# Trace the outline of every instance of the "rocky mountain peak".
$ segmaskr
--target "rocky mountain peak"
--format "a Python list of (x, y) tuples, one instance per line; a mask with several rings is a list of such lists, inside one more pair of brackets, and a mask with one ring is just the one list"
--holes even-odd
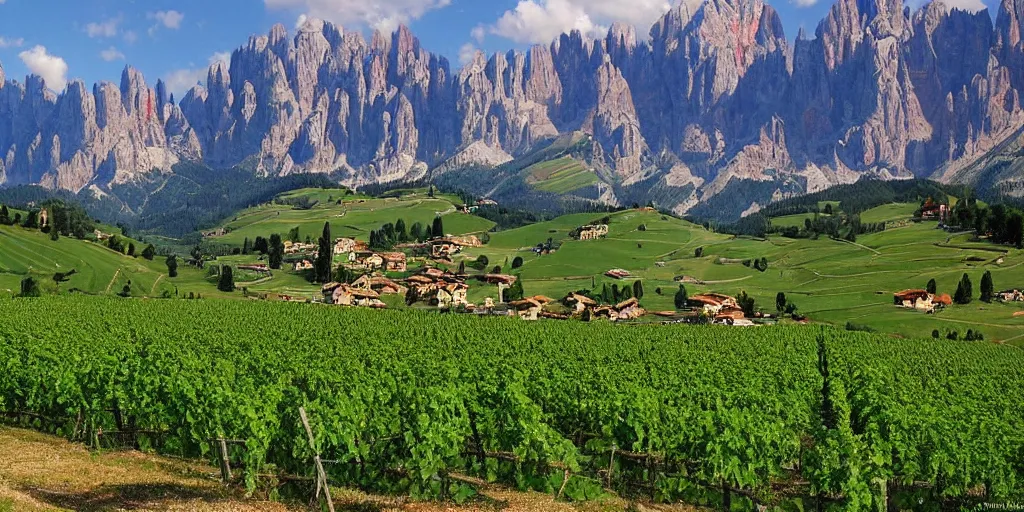
[(986, 13), (968, 13), (934, 2), (910, 14), (899, 0), (837, 0), (810, 39), (802, 28), (791, 52), (778, 13), (763, 0), (682, 0), (662, 16), (642, 42), (633, 24), (613, 23), (605, 37), (595, 40), (573, 30), (549, 44), (489, 56), (479, 53), (454, 73), (445, 57), (428, 52), (407, 26), (390, 34), (374, 33), (371, 39), (317, 19), (307, 19), (293, 34), (279, 24), (233, 51), (230, 64), (217, 62), (208, 69), (205, 86), (195, 86), (175, 106), (162, 80), (151, 89), (139, 71), (127, 66), (118, 85), (100, 82), (90, 91), (74, 80), (59, 98), (37, 76), (4, 85), (0, 66), (0, 154), (5, 158), (1, 179), (7, 183), (39, 183), (76, 190), (93, 184), (102, 188), (187, 159), (218, 167), (243, 166), (262, 173), (333, 172), (350, 185), (416, 179), (429, 169), (498, 162), (528, 154), (560, 136), (582, 132), (592, 134), (592, 161), (614, 198), (626, 187), (633, 198), (641, 187), (659, 187), (658, 198), (683, 194), (679, 208), (723, 191), (732, 180), (792, 180), (812, 188), (874, 176), (949, 176), (1004, 140), (1024, 122), (1019, 95), (1024, 86), (1024, 45), (1020, 44), (1024, 0), (1004, 0), (994, 29)]

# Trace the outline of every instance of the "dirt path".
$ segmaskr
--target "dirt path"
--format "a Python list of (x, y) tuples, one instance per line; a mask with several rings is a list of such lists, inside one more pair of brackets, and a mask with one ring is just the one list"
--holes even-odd
[(160, 274), (156, 280), (155, 280), (150, 292), (150, 296), (155, 296), (155, 294), (157, 287), (164, 276), (163, 274)]
[[(133, 451), (92, 453), (83, 446), (54, 437), (19, 429), (0, 427), (0, 511), (96, 511), (121, 510), (212, 512), (283, 512), (320, 510), (307, 507), (306, 503), (280, 503), (244, 498), (244, 489), (237, 486), (224, 486), (218, 481), (219, 470), (204, 463), (156, 456)], [(481, 497), (463, 506), (441, 503), (415, 502), (403, 497), (379, 496), (348, 489), (331, 487), (336, 510), (355, 512), (613, 512), (692, 512), (695, 508), (677, 505), (648, 505), (634, 503), (612, 496), (597, 501), (577, 504), (555, 501), (551, 495), (533, 492), (519, 492), (506, 487), (468, 478), (479, 489)]]
[(121, 270), (119, 267), (115, 273), (105, 290), (105, 294), (109, 294), (112, 286), (113, 286), (119, 276)]

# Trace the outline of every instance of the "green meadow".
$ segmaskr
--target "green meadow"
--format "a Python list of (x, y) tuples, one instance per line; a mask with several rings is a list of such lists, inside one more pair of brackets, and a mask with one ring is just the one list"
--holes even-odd
[[(990, 340), (1024, 345), (1023, 304), (986, 304), (977, 300), (982, 275), (990, 270), (997, 290), (1024, 287), (1024, 252), (972, 239), (972, 235), (940, 231), (935, 222), (917, 223), (862, 236), (854, 243), (827, 239), (791, 239), (773, 235), (764, 240), (720, 234), (683, 220), (644, 209), (570, 215), (514, 229), (489, 233), (490, 241), (483, 247), (467, 249), (454, 260), (471, 268), (477, 257), (487, 256), (489, 272), (496, 266), (522, 277), (526, 295), (542, 294), (558, 299), (573, 291), (643, 283), (643, 305), (650, 311), (673, 311), (675, 293), (683, 276), (701, 284), (685, 284), (688, 293), (718, 292), (733, 295), (746, 291), (764, 311), (774, 312), (776, 293), (783, 292), (811, 321), (844, 325), (849, 322), (882, 332), (911, 337), (928, 337), (936, 329), (944, 336), (949, 331), (979, 330)], [(133, 296), (157, 297), (165, 293), (196, 293), (212, 297), (234, 296), (217, 292), (215, 271), (193, 269), (180, 260), (178, 278), (168, 279), (163, 256), (151, 261), (121, 255), (96, 243), (65, 238), (55, 241), (37, 230), (0, 226), (0, 296), (16, 293), (22, 278), (34, 275), (48, 292), (58, 291), (51, 275), (73, 269), (78, 272), (59, 291), (77, 290), (93, 294), (117, 294), (130, 279)], [(405, 190), (400, 198), (379, 199), (349, 196), (336, 205), (338, 191), (302, 190), (284, 195), (290, 199), (305, 196), (321, 201), (308, 211), (277, 203), (244, 210), (224, 224), (230, 233), (211, 240), (240, 248), (245, 238), (283, 234), (297, 226), (302, 237), (318, 238), (324, 222), (331, 222), (332, 234), (367, 240), (370, 231), (397, 220), (428, 225), (440, 214), (448, 234), (488, 233), (495, 225), (482, 218), (457, 212), (453, 196), (427, 197), (426, 190)], [(976, 300), (967, 306), (956, 305), (932, 315), (893, 307), (892, 293), (909, 288), (924, 288), (930, 279), (936, 279), (940, 293), (952, 294), (964, 272), (973, 280)], [(320, 287), (286, 268), (266, 277), (239, 273), (236, 285), (253, 293), (278, 293), (307, 298), (315, 297)], [(862, 213), (863, 222), (893, 222), (910, 219), (917, 207), (912, 204), (891, 204)], [(581, 241), (570, 239), (571, 230), (608, 217), (610, 234), (601, 240)], [(470, 302), (496, 297), (498, 288), (471, 283)], [(259, 255), (222, 257), (207, 266), (259, 263)], [(532, 249), (551, 238), (557, 250), (538, 256)], [(743, 265), (743, 260), (767, 258), (767, 272)], [(613, 268), (626, 269), (633, 277), (621, 280), (604, 277)], [(801, 223), (803, 216), (790, 216), (772, 222)], [(510, 268), (517, 257), (524, 259), (521, 269)]]
[[(223, 225), (228, 231), (226, 235), (212, 239), (217, 242), (240, 246), (246, 237), (253, 241), (258, 235), (266, 238), (275, 233), (285, 236), (295, 227), (299, 228), (300, 238), (310, 237), (315, 240), (320, 236), (325, 222), (330, 222), (333, 237), (349, 237), (368, 241), (370, 231), (378, 229), (386, 223), (404, 219), (409, 228), (417, 221), (428, 227), (435, 217), (442, 216), (446, 233), (456, 235), (487, 232), (494, 224), (482, 218), (457, 211), (453, 199), (445, 196), (430, 198), (425, 191), (417, 191), (399, 198), (379, 199), (349, 196), (344, 198), (341, 205), (323, 200), (311, 209), (298, 209), (289, 205), (267, 204), (245, 210)], [(335, 199), (342, 198), (337, 190), (329, 192), (308, 189), (289, 193), (286, 197), (293, 199), (303, 195), (318, 200), (324, 195), (333, 192)]]

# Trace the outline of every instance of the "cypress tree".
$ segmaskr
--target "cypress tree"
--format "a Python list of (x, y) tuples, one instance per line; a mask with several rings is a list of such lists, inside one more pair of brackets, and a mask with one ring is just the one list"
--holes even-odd
[(986, 271), (982, 278), (980, 291), (981, 295), (981, 300), (985, 302), (991, 302), (995, 295), (993, 279), (990, 271)]
[(963, 305), (969, 304), (973, 299), (973, 286), (969, 276), (965, 273), (959, 283), (954, 298), (954, 302)]
[(247, 255), (251, 254), (252, 250), (252, 245), (249, 238), (247, 236), (244, 240), (242, 249), (242, 253), (243, 255)]
[(930, 279), (928, 283), (927, 282), (927, 287), (926, 289), (928, 293), (933, 295), (937, 293), (937, 284), (935, 279)]
[(445, 235), (442, 218), (439, 216), (433, 220), (431, 231), (434, 237), (444, 237)]
[(218, 284), (218, 290), (228, 293), (235, 291), (235, 286), (232, 267), (226, 265), (221, 267), (221, 275)]
[(644, 290), (643, 286), (642, 281), (638, 280), (633, 283), (633, 296), (639, 300), (643, 300), (642, 299), (644, 295)]
[(0, 224), (6, 225), (10, 225), (11, 223), (9, 211), (7, 205), (2, 205), (4, 206), (0, 206)]
[(165, 262), (168, 269), (168, 277), (173, 278), (177, 277), (177, 269), (178, 265), (176, 256), (172, 254), (167, 257)]
[(319, 241), (318, 253), (315, 265), (316, 278), (318, 282), (325, 283), (331, 280), (331, 270), (333, 262), (333, 247), (331, 241), (331, 232), (329, 222), (325, 222), (322, 235)]
[(271, 269), (280, 269), (283, 260), (284, 252), (284, 245), (281, 236), (278, 234), (272, 234), (268, 244), (268, 253), (269, 265)]

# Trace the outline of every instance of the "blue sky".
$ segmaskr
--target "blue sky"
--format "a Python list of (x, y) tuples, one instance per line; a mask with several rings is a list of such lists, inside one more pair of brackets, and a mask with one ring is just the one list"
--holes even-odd
[[(159, 78), (165, 78), (179, 94), (204, 76), (209, 63), (245, 43), (250, 34), (265, 33), (278, 21), (292, 30), (303, 14), (331, 20), (350, 30), (392, 29), (399, 23), (408, 23), (427, 49), (448, 56), (454, 68), (477, 48), (489, 52), (525, 47), (535, 42), (548, 42), (562, 32), (574, 28), (597, 35), (616, 19), (637, 25), (642, 35), (673, 0), (174, 0), (0, 0), (0, 61), (8, 78), (21, 80), (32, 70), (46, 78), (51, 88), (60, 89), (65, 79), (82, 78), (88, 85), (104, 79), (117, 82), (126, 62), (142, 70), (151, 86)], [(788, 38), (794, 38), (800, 25), (812, 32), (831, 4), (828, 0), (768, 0), (781, 14)], [(944, 0), (976, 10), (983, 0)], [(996, 0), (984, 0), (994, 9)]]

